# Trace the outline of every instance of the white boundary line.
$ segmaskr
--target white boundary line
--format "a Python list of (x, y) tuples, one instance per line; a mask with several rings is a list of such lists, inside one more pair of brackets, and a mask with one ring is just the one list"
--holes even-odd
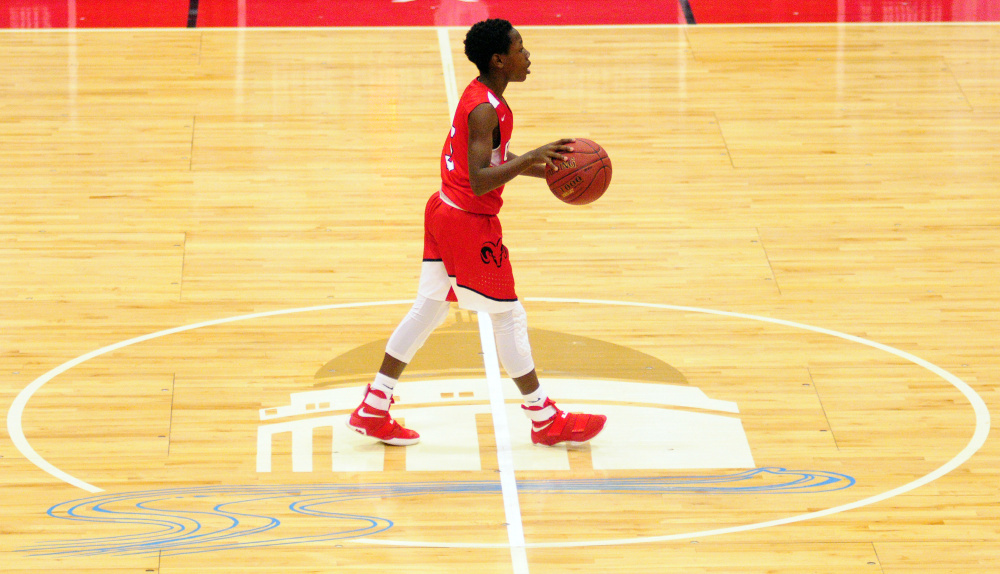
[(491, 318), (485, 312), (477, 312), (480, 336), (483, 353), (495, 437), (503, 503), (512, 563), (515, 574), (527, 574), (529, 569), (513, 459), (512, 448), (502, 385), (502, 380)]
[(439, 47), (449, 111), (449, 121), (453, 118), (457, 108), (458, 98), (458, 91), (453, 58), (451, 50), (448, 28), (438, 28), (437, 32)]
[[(514, 574), (529, 574), (529, 565), (526, 553), (522, 519), (515, 473), (512, 448), (502, 385), (502, 381), (492, 321), (488, 313), (477, 312), (478, 322), (496, 443), (498, 465), (512, 567)], [(449, 109), (449, 121), (454, 117), (459, 97), (448, 28), (437, 28), (439, 48)]]

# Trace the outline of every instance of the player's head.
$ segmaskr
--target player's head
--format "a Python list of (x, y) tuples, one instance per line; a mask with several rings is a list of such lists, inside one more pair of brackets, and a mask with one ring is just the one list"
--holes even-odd
[(467, 33), (465, 40), (465, 53), (471, 62), (475, 64), (481, 74), (486, 75), (490, 73), (490, 63), (494, 55), (499, 54), (504, 55), (508, 53), (511, 47), (513, 26), (509, 21), (501, 19), (487, 19), (473, 25)]

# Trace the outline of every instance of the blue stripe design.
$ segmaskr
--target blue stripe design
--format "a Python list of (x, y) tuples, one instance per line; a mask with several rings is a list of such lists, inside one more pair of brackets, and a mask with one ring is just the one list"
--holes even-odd
[[(161, 553), (165, 555), (192, 554), (240, 548), (288, 545), (365, 537), (384, 532), (393, 526), (392, 519), (334, 511), (348, 501), (407, 497), (429, 494), (500, 494), (500, 482), (488, 481), (442, 482), (297, 485), (242, 485), (180, 488), (106, 494), (57, 504), (48, 510), (48, 516), (64, 520), (134, 526), (135, 534), (42, 543), (19, 551), (38, 556), (140, 555)], [(767, 494), (809, 494), (847, 489), (855, 484), (854, 477), (826, 471), (802, 471), (771, 467), (724, 475), (608, 479), (528, 480), (517, 483), (521, 493), (663, 494), (667, 493), (714, 495)], [(316, 529), (324, 532), (311, 536), (283, 536), (277, 531), (283, 524), (280, 517), (297, 523), (300, 532), (302, 520), (316, 519)]]

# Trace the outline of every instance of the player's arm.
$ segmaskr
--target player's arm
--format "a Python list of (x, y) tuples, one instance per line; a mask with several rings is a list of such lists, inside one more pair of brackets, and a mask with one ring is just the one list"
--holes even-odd
[(541, 177), (544, 177), (544, 166), (565, 158), (561, 153), (573, 151), (569, 144), (575, 140), (564, 139), (546, 145), (520, 156), (508, 154), (509, 161), (498, 166), (490, 166), (493, 142), (493, 133), (500, 126), (495, 109), (485, 102), (474, 108), (469, 117), (469, 133), (468, 158), (470, 187), (477, 196), (485, 194), (507, 183), (515, 177), (531, 170), (530, 175), (536, 175), (540, 169)]
[[(537, 164), (532, 165), (520, 174), (540, 178), (545, 178), (545, 163)], [(518, 155), (508, 151), (506, 161), (510, 162), (519, 157)]]

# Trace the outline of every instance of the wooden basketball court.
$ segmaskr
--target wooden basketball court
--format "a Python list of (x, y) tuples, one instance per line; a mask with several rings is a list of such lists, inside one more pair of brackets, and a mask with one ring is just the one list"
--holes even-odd
[(521, 28), (533, 74), (505, 94), (516, 116), (515, 153), (561, 137), (588, 137), (604, 145), (615, 165), (612, 186), (599, 202), (578, 208), (555, 201), (542, 182), (523, 178), (508, 185), (502, 217), (542, 381), (561, 404), (609, 414), (608, 430), (585, 448), (532, 448), (513, 384), (502, 377), (476, 316), (456, 309), (405, 373), (393, 413), (425, 435), (415, 448), (384, 448), (349, 434), (342, 422), (375, 372), (387, 339), (414, 295), (420, 264), (423, 203), (439, 186), (438, 157), (449, 123), (449, 100), (476, 74), (461, 52), (464, 28), (0, 31), (0, 142), (0, 262), (6, 270), (0, 283), (0, 404), (8, 422), (0, 431), (0, 568), (4, 573), (529, 572), (993, 573), (1000, 569), (1000, 451), (989, 412), (999, 404), (997, 255), (1000, 251), (1000, 26), (981, 25)]

